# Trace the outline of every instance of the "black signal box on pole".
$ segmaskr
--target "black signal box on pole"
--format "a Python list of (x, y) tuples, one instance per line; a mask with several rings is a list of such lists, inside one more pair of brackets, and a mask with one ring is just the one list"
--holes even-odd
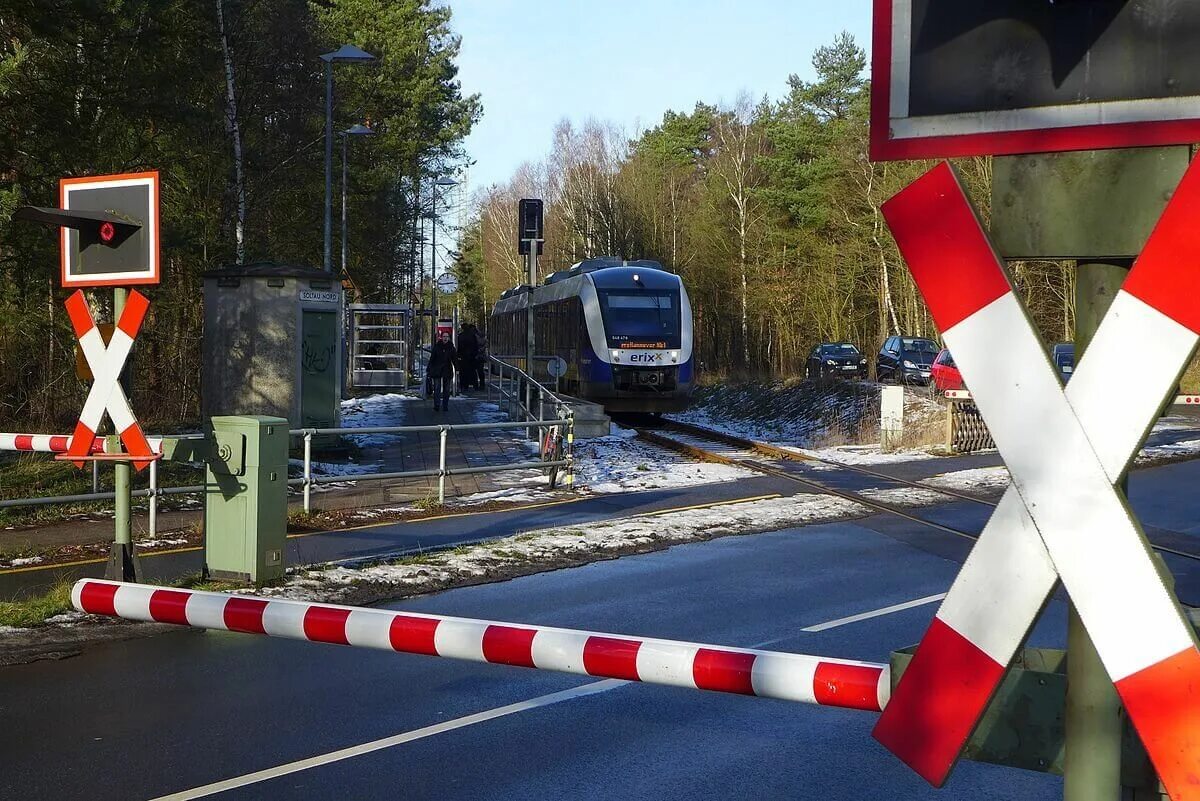
[(519, 200), (518, 221), (518, 242), (520, 255), (528, 255), (530, 248), (530, 242), (537, 242), (537, 252), (540, 256), (543, 250), (544, 234), (544, 218), (543, 201), (539, 199), (527, 199)]

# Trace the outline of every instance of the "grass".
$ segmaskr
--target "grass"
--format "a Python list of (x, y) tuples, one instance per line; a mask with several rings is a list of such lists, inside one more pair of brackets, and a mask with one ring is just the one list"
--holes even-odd
[[(68, 462), (58, 461), (46, 454), (18, 453), (0, 458), (0, 499), (11, 499), (86, 494), (92, 491), (92, 475), (90, 466), (80, 469)], [(111, 513), (112, 501), (91, 502), (8, 508), (0, 509), (0, 525), (28, 525), (61, 521), (82, 515)], [(162, 462), (159, 468), (159, 486), (203, 484), (203, 477), (197, 469), (180, 462)], [(101, 467), (101, 491), (111, 491), (113, 482), (111, 466)], [(159, 500), (160, 511), (183, 507), (178, 496), (167, 496)], [(132, 485), (135, 490), (147, 488), (149, 483), (148, 470), (134, 474)], [(134, 510), (148, 508), (148, 498), (134, 498)]]
[(0, 602), (0, 626), (23, 628), (39, 624), (56, 615), (71, 611), (71, 590), (73, 586), (71, 582), (63, 582), (56, 585), (47, 593), (16, 601)]

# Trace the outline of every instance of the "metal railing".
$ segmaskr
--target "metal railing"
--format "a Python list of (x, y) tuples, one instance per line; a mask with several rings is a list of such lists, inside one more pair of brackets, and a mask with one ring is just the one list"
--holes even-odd
[[(519, 409), (525, 413), (527, 419), (544, 419), (547, 402), (553, 406), (554, 412), (561, 417), (573, 417), (573, 409), (558, 396), (519, 367), (498, 357), (488, 355), (486, 361), (497, 379), (494, 385), (503, 401), (516, 400)], [(491, 400), (493, 383), (490, 379), (485, 381), (486, 397)], [(533, 407), (535, 394), (537, 414), (535, 418)], [(535, 357), (535, 361), (541, 358), (550, 359), (555, 357)]]
[[(191, 485), (175, 487), (160, 487), (158, 483), (158, 461), (151, 461), (148, 465), (148, 488), (130, 491), (130, 498), (148, 498), (148, 532), (152, 538), (157, 535), (158, 502), (161, 497), (172, 495), (203, 494), (206, 490), (205, 485)], [(61, 504), (98, 502), (116, 500), (116, 492), (99, 492), (98, 462), (92, 461), (92, 493), (0, 500), (0, 509)], [(10, 435), (0, 434), (0, 450), (21, 453), (64, 453), (71, 437), (64, 435)], [(183, 434), (179, 435), (147, 437), (155, 452), (161, 452), (165, 439), (182, 440), (203, 439), (203, 434)], [(14, 444), (4, 441), (7, 438), (35, 438), (32, 448), (16, 439)]]
[[(301, 487), (305, 513), (312, 511), (312, 488), (325, 484), (367, 481), (400, 481), (406, 478), (438, 478), (438, 505), (445, 504), (445, 476), (461, 476), (513, 470), (564, 469), (566, 487), (574, 484), (574, 461), (575, 423), (570, 406), (559, 402), (555, 408), (566, 413), (549, 421), (542, 418), (508, 422), (445, 424), (437, 426), (382, 426), (362, 428), (291, 428), (288, 435), (300, 436), (305, 443), (301, 477), (288, 479), (288, 487)], [(438, 434), (438, 468), (434, 470), (410, 470), (331, 476), (312, 475), (312, 437), (319, 435), (391, 434), (434, 433)], [(489, 429), (514, 429), (543, 430), (554, 427), (565, 428), (566, 448), (562, 459), (532, 461), (459, 468), (446, 467), (446, 447), (450, 433)], [(130, 497), (150, 499), (148, 527), (151, 536), (157, 535), (158, 499), (168, 495), (202, 494), (207, 491), (203, 483), (183, 487), (158, 487), (158, 462), (151, 462), (149, 468), (150, 487), (131, 490)], [(109, 501), (116, 498), (116, 492), (97, 492), (93, 492), (71, 495), (54, 495), (43, 498), (19, 498), (0, 500), (0, 508)], [(182, 434), (168, 439), (201, 439), (203, 434)], [(541, 438), (539, 453), (545, 458), (545, 438)], [(67, 436), (60, 436), (63, 442), (70, 440)], [(1, 446), (0, 450), (18, 450)], [(546, 394), (545, 387), (538, 386)]]
[[(573, 483), (573, 459), (571, 453), (573, 438), (573, 418), (569, 416), (550, 420), (528, 420), (507, 422), (383, 427), (291, 429), (289, 434), (303, 437), (303, 477), (288, 480), (288, 485), (302, 487), (304, 512), (311, 513), (311, 493), (314, 486), (325, 484), (438, 477), (438, 505), (445, 502), (445, 480), (447, 476), (491, 473), (518, 470), (564, 468), (568, 487)], [(313, 476), (312, 471), (312, 442), (314, 436), (328, 435), (403, 434), (435, 433), (439, 435), (438, 469), (323, 476)], [(543, 430), (557, 426), (566, 427), (568, 446), (563, 459), (530, 461), (475, 467), (450, 468), (446, 463), (448, 435), (455, 432), (485, 430), (533, 428)]]

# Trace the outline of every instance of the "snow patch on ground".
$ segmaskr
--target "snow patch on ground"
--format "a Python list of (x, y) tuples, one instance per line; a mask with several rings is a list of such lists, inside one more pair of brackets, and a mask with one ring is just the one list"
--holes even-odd
[(20, 557), (7, 560), (7, 567), (18, 567), (38, 564), (46, 560), (44, 556), (32, 556), (30, 557)]
[[(470, 506), (493, 502), (529, 503), (551, 501), (562, 497), (561, 493), (532, 489), (523, 489), (515, 487), (471, 494), (455, 499), (455, 505), (465, 505)], [(545, 482), (547, 477), (539, 475), (535, 477), (531, 476), (530, 481), (537, 479)]]
[(411, 594), (430, 591), (462, 581), (502, 575), (516, 567), (541, 564), (551, 566), (587, 561), (589, 557), (600, 557), (722, 536), (775, 530), (818, 521), (860, 516), (869, 512), (864, 507), (841, 498), (811, 493), (789, 497), (622, 519), (547, 529), (405, 560), (398, 563), (357, 568), (340, 566), (298, 570), (290, 574), (284, 586), (260, 589), (260, 595), (315, 601), (341, 601), (361, 593), (364, 585), (377, 585), (390, 591)]
[[(501, 410), (496, 403), (485, 402), (483, 403), (478, 403), (474, 406), (472, 423), (488, 423), (507, 422), (508, 418), (507, 414)], [(511, 429), (515, 432), (519, 432), (523, 429)]]
[(962, 470), (940, 474), (924, 480), (923, 483), (950, 489), (959, 489), (972, 490), (1006, 488), (1010, 482), (1010, 477), (1006, 467), (1000, 466)]
[(817, 449), (780, 446), (798, 453), (816, 458), (847, 465), (864, 465), (900, 463), (933, 458), (929, 452), (918, 450), (912, 450), (889, 452), (883, 452), (878, 445), (865, 445), (861, 446), (841, 446)]
[(920, 489), (911, 487), (897, 487), (893, 488), (875, 488), (862, 490), (856, 493), (868, 499), (898, 507), (909, 507), (926, 506), (944, 502), (948, 499), (944, 494), (931, 490)]
[[(381, 462), (364, 463), (350, 462), (343, 463), (335, 462), (323, 462), (313, 460), (311, 466), (313, 475), (340, 476), (353, 476), (381, 472)], [(303, 476), (303, 459), (291, 458), (288, 466), (298, 469), (298, 475)], [(314, 491), (323, 485), (314, 485)]]
[[(341, 402), (342, 427), (349, 428), (396, 427), (404, 425), (407, 416), (406, 409), (408, 404), (421, 399), (417, 395), (406, 393), (389, 393), (349, 399)], [(367, 434), (363, 435), (350, 435), (346, 438), (360, 448), (373, 447), (386, 447), (394, 442), (398, 434)]]
[(187, 545), (189, 540), (185, 537), (156, 536), (158, 537), (137, 540), (137, 547), (143, 549), (149, 549), (176, 546)]
[(1148, 445), (1142, 449), (1136, 460), (1138, 464), (1166, 459), (1172, 459), (1200, 455), (1200, 439), (1194, 439), (1167, 444), (1153, 445)]

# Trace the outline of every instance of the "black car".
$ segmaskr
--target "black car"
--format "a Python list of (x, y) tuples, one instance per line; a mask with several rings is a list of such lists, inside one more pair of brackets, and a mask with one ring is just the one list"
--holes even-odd
[(900, 336), (892, 336), (887, 339), (881, 348), (877, 357), (876, 370), (877, 379), (881, 382), (888, 382), (927, 385), (930, 380), (932, 363), (941, 349), (932, 339)]
[(1051, 349), (1051, 358), (1056, 368), (1059, 372), (1064, 384), (1069, 380), (1073, 372), (1075, 352), (1073, 343), (1055, 343)]
[(836, 343), (822, 343), (814, 348), (807, 359), (805, 373), (808, 378), (824, 378), (838, 376), (853, 378), (866, 378), (868, 366), (867, 360), (854, 344), (843, 342)]

